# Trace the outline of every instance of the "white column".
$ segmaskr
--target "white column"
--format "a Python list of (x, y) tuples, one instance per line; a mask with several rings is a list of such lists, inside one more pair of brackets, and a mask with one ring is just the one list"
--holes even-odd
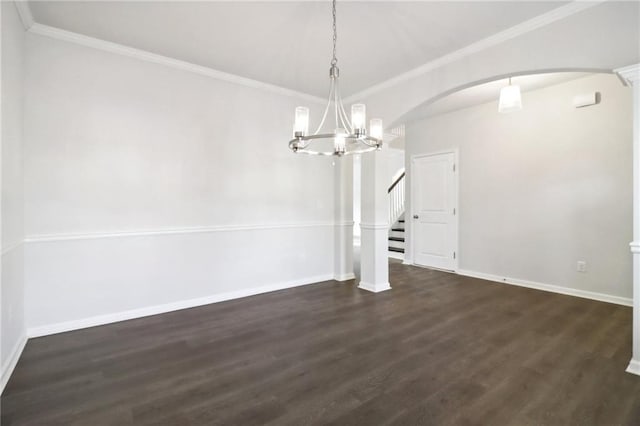
[(355, 278), (353, 264), (353, 157), (349, 156), (335, 159), (334, 172), (334, 192), (335, 196), (334, 203), (335, 208), (334, 243), (334, 279), (337, 281), (347, 281)]
[(615, 70), (618, 74), (631, 84), (633, 93), (633, 241), (630, 245), (633, 258), (633, 333), (632, 358), (626, 371), (635, 374), (640, 375), (640, 64), (636, 64), (630, 66)]
[(388, 202), (387, 159), (381, 152), (362, 154), (361, 179), (361, 279), (359, 288), (374, 292), (379, 292), (390, 289), (388, 266), (388, 238), (389, 226), (388, 222), (389, 208)]

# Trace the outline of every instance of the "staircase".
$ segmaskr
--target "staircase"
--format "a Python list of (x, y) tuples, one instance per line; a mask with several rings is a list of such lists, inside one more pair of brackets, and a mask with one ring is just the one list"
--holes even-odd
[(405, 248), (405, 236), (404, 219), (402, 218), (394, 223), (389, 232), (389, 248), (390, 256), (392, 256), (392, 253), (397, 253), (404, 254)]
[(389, 197), (389, 222), (391, 226), (388, 239), (389, 256), (402, 259), (404, 257), (405, 245), (405, 222), (404, 218), (405, 202), (405, 173), (403, 172), (390, 187), (388, 191)]

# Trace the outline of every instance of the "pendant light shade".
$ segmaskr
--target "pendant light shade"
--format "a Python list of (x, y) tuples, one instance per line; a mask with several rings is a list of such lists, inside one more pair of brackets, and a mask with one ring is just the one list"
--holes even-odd
[(511, 78), (509, 78), (509, 85), (501, 89), (500, 94), (498, 110), (501, 113), (507, 113), (522, 110), (522, 104), (520, 88), (518, 85), (511, 85)]

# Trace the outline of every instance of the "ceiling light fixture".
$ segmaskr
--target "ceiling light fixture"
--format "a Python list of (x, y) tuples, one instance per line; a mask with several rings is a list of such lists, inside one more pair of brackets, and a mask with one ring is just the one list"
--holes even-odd
[(511, 76), (509, 79), (509, 85), (501, 89), (500, 94), (498, 111), (501, 113), (507, 113), (522, 110), (522, 104), (520, 88), (518, 85), (511, 85)]
[[(366, 123), (366, 108), (364, 104), (355, 104), (351, 106), (351, 122), (347, 117), (340, 93), (338, 80), (339, 76), (336, 53), (337, 30), (336, 23), (336, 0), (332, 1), (333, 26), (333, 55), (329, 72), (330, 82), (330, 90), (328, 102), (319, 125), (313, 134), (309, 134), (309, 107), (297, 107), (295, 111), (295, 122), (293, 132), (294, 137), (289, 143), (289, 147), (293, 152), (329, 156), (341, 156), (368, 152), (380, 149), (383, 141), (383, 128), (381, 119), (371, 119), (369, 127), (369, 134), (367, 134)], [(335, 126), (328, 131), (322, 131), (333, 103)]]

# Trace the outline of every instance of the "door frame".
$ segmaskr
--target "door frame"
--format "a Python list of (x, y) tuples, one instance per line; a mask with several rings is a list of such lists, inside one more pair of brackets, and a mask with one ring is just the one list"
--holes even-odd
[(411, 212), (408, 215), (411, 221), (410, 232), (411, 263), (416, 266), (423, 266), (415, 263), (415, 230), (413, 224), (413, 216), (415, 213), (415, 206), (414, 202), (416, 199), (415, 194), (417, 190), (417, 180), (415, 176), (415, 169), (414, 165), (416, 161), (422, 158), (431, 157), (446, 154), (453, 154), (455, 167), (454, 178), (454, 207), (456, 210), (454, 221), (455, 227), (454, 243), (456, 256), (453, 263), (453, 272), (457, 273), (459, 269), (459, 263), (460, 255), (459, 248), (460, 244), (459, 239), (459, 217), (460, 213), (459, 204), (459, 148), (454, 148), (432, 152), (411, 155), (410, 160), (411, 168), (410, 179)]

